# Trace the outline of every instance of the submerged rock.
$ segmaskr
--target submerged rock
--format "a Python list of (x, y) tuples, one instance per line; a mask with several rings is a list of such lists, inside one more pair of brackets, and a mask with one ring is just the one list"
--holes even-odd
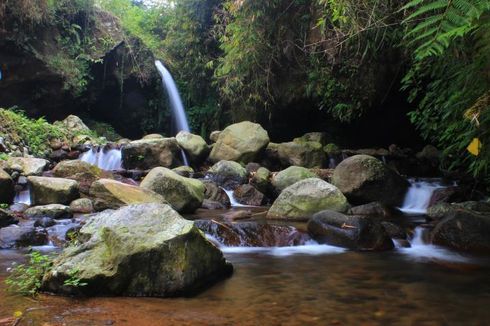
[(44, 159), (37, 158), (15, 157), (10, 157), (7, 162), (7, 169), (14, 170), (18, 170), (22, 175), (27, 176), (40, 176), (47, 167), (50, 162)]
[(62, 205), (58, 204), (49, 204), (51, 205), (35, 206), (27, 209), (24, 213), (26, 217), (33, 218), (38, 218), (47, 217), (55, 219), (63, 219), (72, 218), (73, 214), (69, 206)]
[(247, 182), (247, 173), (245, 168), (236, 162), (223, 160), (215, 164), (210, 168), (208, 172), (212, 180), (217, 184), (227, 189), (233, 189), (239, 185)]
[(316, 213), (323, 210), (328, 209), (336, 211), (343, 212), (347, 210), (349, 205), (345, 196), (341, 193), (339, 189), (323, 180), (316, 178), (309, 178), (298, 182), (290, 186), (283, 190), (270, 209), (267, 214), (267, 218), (301, 220), (307, 220)]
[(158, 167), (151, 170), (141, 183), (141, 188), (151, 190), (161, 195), (173, 208), (179, 212), (191, 213), (201, 206), (204, 199), (205, 187), (201, 181), (194, 179), (182, 177), (168, 168)]
[(145, 170), (160, 166), (170, 168), (181, 165), (182, 153), (175, 138), (153, 138), (151, 139), (144, 139), (130, 142), (122, 148), (122, 164), (127, 169), (140, 169)]
[(108, 208), (119, 208), (119, 207), (131, 204), (152, 203), (156, 203), (167, 204), (166, 200), (160, 195), (150, 190), (109, 179), (102, 179), (93, 183), (90, 189), (90, 193), (91, 197), (95, 198), (94, 203), (94, 207), (96, 210), (100, 210)]
[(364, 155), (356, 155), (343, 160), (335, 169), (332, 179), (332, 183), (337, 186), (352, 203), (361, 204), (378, 201), (391, 206), (399, 206), (403, 201), (409, 185), (408, 181), (389, 168), (382, 162), (372, 156)]
[(11, 203), (14, 197), (14, 184), (12, 179), (9, 174), (4, 171), (4, 170), (0, 168), (0, 203), (8, 204)]
[(313, 216), (308, 223), (308, 231), (311, 236), (320, 243), (324, 243), (356, 250), (370, 250), (377, 251), (394, 249), (394, 245), (391, 239), (379, 220), (374, 219), (367, 217), (345, 215), (334, 211), (327, 210), (318, 213)]
[(185, 152), (188, 155), (191, 162), (198, 163), (205, 159), (209, 151), (209, 147), (205, 141), (201, 136), (195, 135), (185, 131), (181, 131), (176, 135), (176, 139), (179, 145)]
[(245, 164), (254, 161), (260, 152), (265, 149), (269, 142), (269, 137), (266, 131), (259, 125), (248, 121), (233, 124), (221, 131), (216, 142), (213, 147), (209, 157), (211, 161), (216, 162), (222, 160), (226, 160), (240, 162)]
[(70, 179), (32, 176), (28, 178), (31, 190), (31, 201), (33, 205), (63, 204), (66, 205), (75, 199), (79, 198), (79, 186), (77, 182)]
[[(80, 230), (79, 240), (81, 244), (75, 247), (66, 248), (55, 262), (50, 272), (44, 276), (42, 286), (43, 290), (65, 295), (82, 294), (91, 296), (102, 295), (149, 296), (167, 297), (194, 292), (230, 274), (232, 270), (231, 264), (227, 263), (219, 249), (209, 242), (192, 222), (184, 219), (168, 205), (156, 204), (141, 204), (128, 206), (115, 211), (108, 210), (91, 217)], [(68, 286), (63, 283), (72, 275), (76, 270), (76, 277), (88, 285), (81, 287)]]
[(297, 182), (305, 179), (318, 177), (317, 175), (309, 170), (305, 168), (297, 166), (291, 166), (286, 169), (279, 172), (273, 176), (272, 180), (272, 184), (275, 190), (279, 194), (283, 190), (289, 186)]

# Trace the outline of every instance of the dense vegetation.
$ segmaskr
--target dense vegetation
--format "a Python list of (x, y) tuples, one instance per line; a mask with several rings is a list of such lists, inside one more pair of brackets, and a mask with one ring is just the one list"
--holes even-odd
[[(424, 138), (444, 150), (443, 168), (449, 170), (462, 168), (482, 180), (490, 181), (488, 166), (490, 161), (489, 110), (490, 0), (414, 0), (410, 1), (350, 0), (279, 0), (263, 1), (231, 0), (183, 0), (163, 1), (97, 0), (58, 1), (38, 0), (5, 1), (0, 6), (0, 16), (15, 15), (19, 23), (30, 25), (41, 24), (64, 24), (64, 33), (56, 39), (67, 49), (60, 56), (45, 59), (49, 67), (63, 70), (67, 88), (80, 95), (90, 77), (88, 66), (97, 58), (95, 49), (103, 49), (104, 37), (96, 38), (96, 13), (102, 8), (116, 16), (128, 37), (138, 40), (169, 67), (180, 86), (193, 130), (206, 135), (225, 121), (266, 117), (284, 107), (305, 99), (319, 110), (327, 111), (330, 117), (342, 121), (362, 119), (364, 114), (382, 103), (388, 92), (400, 85), (407, 92), (413, 109), (409, 116)], [(466, 149), (475, 138), (477, 150), (470, 154)], [(19, 34), (19, 42), (27, 42), (27, 32)], [(141, 72), (142, 79), (149, 75)]]

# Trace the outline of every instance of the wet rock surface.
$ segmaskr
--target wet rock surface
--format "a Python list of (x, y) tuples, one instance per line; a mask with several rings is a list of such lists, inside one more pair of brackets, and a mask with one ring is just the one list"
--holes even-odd
[(28, 178), (31, 191), (31, 200), (34, 205), (63, 204), (67, 205), (75, 199), (79, 198), (79, 186), (77, 182), (70, 179), (47, 177), (40, 177), (32, 176)]

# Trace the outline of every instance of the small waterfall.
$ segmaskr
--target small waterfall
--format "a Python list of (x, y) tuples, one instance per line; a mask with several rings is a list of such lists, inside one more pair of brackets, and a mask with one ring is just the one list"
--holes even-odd
[(405, 213), (410, 214), (426, 214), (431, 201), (433, 195), (436, 190), (449, 187), (442, 184), (441, 180), (437, 179), (429, 180), (423, 180), (409, 179), (410, 186), (404, 200), (404, 202), (400, 210)]
[(81, 154), (79, 159), (90, 164), (95, 165), (104, 170), (110, 171), (122, 169), (121, 150), (119, 149), (115, 149), (103, 150), (103, 149), (95, 147)]
[(24, 190), (22, 190), (17, 192), (13, 200), (14, 204), (25, 204), (30, 206), (31, 205), (30, 190), (28, 189)]
[(245, 205), (240, 203), (235, 199), (234, 195), (234, 191), (232, 190), (226, 190), (226, 189), (221, 187), (224, 191), (228, 197), (230, 202), (230, 206), (233, 207), (254, 207), (256, 206)]

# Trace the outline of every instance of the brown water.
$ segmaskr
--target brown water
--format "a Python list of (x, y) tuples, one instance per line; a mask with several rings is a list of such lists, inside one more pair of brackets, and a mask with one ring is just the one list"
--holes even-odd
[[(227, 258), (235, 265), (235, 272), (232, 277), (192, 298), (159, 299), (155, 298), (111, 298), (77, 299), (42, 295), (36, 300), (6, 294), (3, 282), (0, 286), (0, 319), (12, 316), (16, 310), (24, 313), (19, 325), (259, 325), (488, 325), (490, 318), (490, 269), (487, 265), (436, 263), (429, 261), (420, 262), (400, 252), (384, 253), (359, 253), (347, 252), (314, 255), (300, 254), (284, 256), (275, 256), (265, 252), (226, 253)], [(6, 269), (11, 262), (22, 260), (20, 251), (0, 251), (0, 280), (5, 279)]]

